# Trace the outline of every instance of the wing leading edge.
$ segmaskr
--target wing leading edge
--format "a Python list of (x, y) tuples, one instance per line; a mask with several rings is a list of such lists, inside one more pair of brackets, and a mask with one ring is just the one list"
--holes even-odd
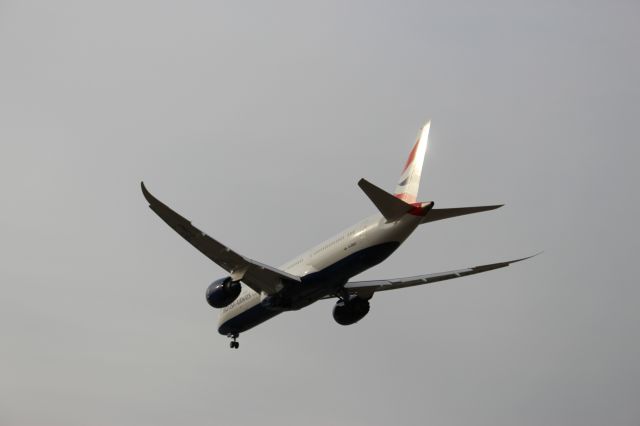
[(450, 279), (462, 277), (505, 267), (511, 264), (525, 260), (538, 255), (535, 255), (509, 261), (477, 266), (468, 268), (444, 272), (402, 278), (382, 280), (366, 281), (349, 282), (343, 287), (351, 294), (355, 294), (365, 298), (370, 298), (375, 292), (402, 288), (433, 283)]
[(156, 198), (146, 189), (145, 184), (141, 183), (142, 192), (149, 203), (149, 207), (164, 221), (181, 236), (207, 257), (232, 275), (232, 279), (241, 281), (257, 292), (264, 292), (268, 294), (278, 293), (287, 283), (300, 282), (300, 278), (243, 256), (239, 254), (207, 235), (191, 224), (191, 222), (174, 211)]

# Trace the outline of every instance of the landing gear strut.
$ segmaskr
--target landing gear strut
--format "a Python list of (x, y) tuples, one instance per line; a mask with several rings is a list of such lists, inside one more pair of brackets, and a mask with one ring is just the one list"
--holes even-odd
[(238, 349), (239, 347), (239, 341), (238, 343), (236, 339), (239, 337), (239, 334), (235, 333), (236, 334), (231, 334), (228, 336), (232, 338), (232, 340), (230, 343), (230, 348), (234, 349)]

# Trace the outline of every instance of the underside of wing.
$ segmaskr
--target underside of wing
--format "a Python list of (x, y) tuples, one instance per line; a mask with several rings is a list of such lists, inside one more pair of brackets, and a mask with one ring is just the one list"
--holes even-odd
[(243, 256), (239, 254), (207, 235), (191, 224), (191, 222), (174, 211), (156, 198), (146, 189), (145, 184), (141, 183), (142, 191), (152, 210), (165, 222), (187, 241), (202, 253), (229, 273), (233, 279), (241, 281), (257, 292), (264, 292), (268, 294), (274, 294), (283, 288), (287, 283), (300, 282), (300, 278)]
[(503, 262), (477, 266), (469, 268), (437, 273), (401, 278), (370, 281), (365, 281), (349, 282), (343, 287), (351, 294), (355, 294), (364, 298), (370, 298), (375, 292), (402, 288), (433, 283), (488, 271), (505, 267), (511, 264), (531, 258), (532, 256), (524, 258)]

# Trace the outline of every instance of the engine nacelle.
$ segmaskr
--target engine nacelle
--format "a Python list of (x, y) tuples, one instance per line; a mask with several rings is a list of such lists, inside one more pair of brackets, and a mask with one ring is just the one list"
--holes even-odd
[(345, 325), (350, 325), (356, 323), (368, 313), (370, 309), (369, 301), (356, 296), (351, 296), (348, 301), (339, 300), (334, 307), (333, 312), (333, 317), (338, 324)]
[(227, 277), (215, 281), (206, 289), (206, 298), (209, 305), (215, 308), (222, 308), (227, 306), (233, 302), (239, 295), (241, 291), (241, 286), (240, 282), (231, 280), (231, 277)]

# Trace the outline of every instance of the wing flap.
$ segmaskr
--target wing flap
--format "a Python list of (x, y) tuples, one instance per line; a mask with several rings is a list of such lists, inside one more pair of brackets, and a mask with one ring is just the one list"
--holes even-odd
[(203, 254), (222, 268), (257, 292), (264, 292), (268, 294), (274, 294), (283, 288), (287, 282), (300, 282), (300, 278), (240, 255), (192, 225), (190, 221), (180, 215), (156, 198), (146, 189), (145, 184), (141, 183), (142, 192), (149, 203), (149, 207), (165, 222), (181, 236)]

